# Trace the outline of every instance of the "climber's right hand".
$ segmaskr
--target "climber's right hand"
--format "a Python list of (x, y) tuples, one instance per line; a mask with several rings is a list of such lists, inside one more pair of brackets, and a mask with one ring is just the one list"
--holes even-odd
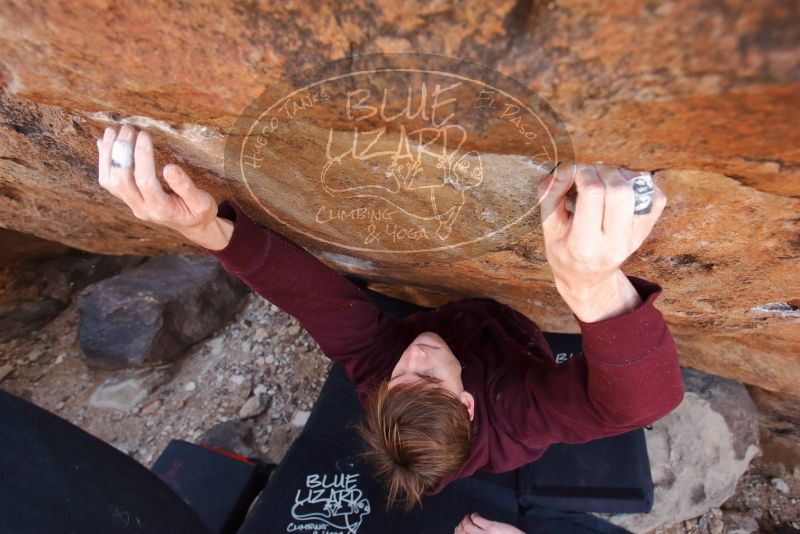
[[(233, 223), (217, 216), (217, 201), (207, 192), (197, 187), (187, 173), (176, 164), (168, 164), (161, 171), (172, 192), (166, 192), (157, 178), (151, 136), (145, 131), (138, 131), (130, 125), (125, 124), (118, 133), (113, 127), (106, 128), (103, 139), (98, 139), (99, 165), (98, 177), (100, 185), (125, 203), (138, 219), (172, 228), (196, 243), (207, 248), (217, 250), (224, 248), (229, 243)], [(112, 146), (115, 140), (121, 140), (134, 146), (134, 160), (132, 168), (119, 168), (111, 165)]]

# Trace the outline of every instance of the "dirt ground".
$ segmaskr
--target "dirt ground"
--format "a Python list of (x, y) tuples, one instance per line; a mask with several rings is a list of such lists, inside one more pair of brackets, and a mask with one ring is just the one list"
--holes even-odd
[[(323, 384), (329, 365), (314, 341), (294, 319), (251, 292), (233, 321), (212, 337), (194, 346), (174, 365), (138, 373), (89, 369), (84, 363), (76, 337), (78, 317), (75, 301), (53, 321), (41, 329), (0, 345), (0, 387), (57, 414), (123, 451), (149, 468), (171, 439), (195, 441), (217, 423), (239, 420), (240, 409), (254, 393), (265, 396), (266, 406), (261, 413), (250, 418), (254, 440), (250, 445), (255, 455), (267, 461), (279, 462), (300, 430)], [(800, 529), (800, 469), (790, 473), (778, 466), (764, 464), (756, 460), (738, 485), (736, 495), (718, 509), (712, 509), (701, 517), (657, 530), (663, 533), (775, 532), (779, 527)], [(147, 386), (129, 411), (93, 406), (89, 399), (104, 382), (134, 375)]]

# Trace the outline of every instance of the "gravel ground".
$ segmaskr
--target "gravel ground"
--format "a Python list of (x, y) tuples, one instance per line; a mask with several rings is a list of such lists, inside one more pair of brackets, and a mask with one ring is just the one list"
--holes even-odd
[[(84, 365), (76, 337), (78, 316), (75, 301), (51, 323), (27, 336), (0, 344), (0, 387), (34, 402), (70, 421), (150, 467), (172, 438), (195, 442), (208, 430), (221, 423), (239, 421), (243, 406), (257, 413), (245, 418), (254, 438), (248, 446), (252, 454), (270, 462), (280, 462), (293, 439), (297, 436), (321, 388), (330, 365), (313, 340), (293, 318), (251, 292), (233, 321), (212, 337), (192, 347), (177, 364), (143, 372), (91, 370)], [(800, 468), (790, 473), (778, 466), (768, 466), (756, 460), (737, 486), (737, 494), (722, 506), (694, 519), (656, 530), (662, 534), (745, 532), (775, 532), (782, 526), (785, 533), (800, 530)], [(104, 383), (121, 379), (137, 380), (141, 389), (129, 411), (94, 406), (91, 397)]]
[[(27, 336), (0, 345), (0, 368), (9, 363), (15, 368), (0, 383), (1, 387), (63, 417), (150, 467), (172, 438), (194, 442), (215, 424), (239, 419), (240, 410), (255, 392), (263, 396), (263, 412), (252, 417), (255, 456), (277, 463), (282, 459), (318, 395), (330, 365), (313, 340), (294, 319), (260, 297), (250, 293), (236, 318), (213, 337), (195, 345), (174, 365), (142, 372), (92, 370), (84, 364), (76, 337), (78, 316), (75, 301), (51, 323)], [(105, 381), (136, 376), (151, 390), (129, 411), (97, 407), (90, 403), (91, 396)]]
[(756, 458), (738, 483), (735, 495), (723, 504), (721, 508), (713, 508), (702, 516), (666, 527), (656, 529), (655, 534), (742, 534), (754, 532), (789, 534), (800, 531), (800, 468), (789, 473), (779, 465), (768, 465)]

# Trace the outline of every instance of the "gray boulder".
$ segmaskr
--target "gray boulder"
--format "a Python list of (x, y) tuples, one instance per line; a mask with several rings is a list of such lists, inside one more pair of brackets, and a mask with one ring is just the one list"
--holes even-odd
[(61, 313), (70, 303), (74, 293), (97, 281), (116, 275), (143, 262), (145, 258), (137, 256), (105, 256), (72, 250), (67, 253), (52, 257), (23, 259), (6, 263), (0, 262), (0, 343), (28, 334), (32, 330), (42, 327)]
[(238, 310), (241, 300), (249, 290), (244, 284), (224, 271), (216, 259), (208, 255), (189, 256), (170, 255), (153, 258), (136, 268), (89, 286), (80, 293), (78, 302), (79, 308), (78, 341), (89, 365), (102, 368), (135, 367), (173, 361), (191, 345), (204, 339), (226, 324)]
[(686, 392), (683, 402), (672, 412), (652, 425), (652, 429), (645, 431), (655, 491), (654, 506), (649, 514), (632, 514), (602, 515), (608, 520), (635, 533), (644, 533), (661, 526), (669, 525), (702, 515), (709, 510), (720, 506), (734, 494), (737, 482), (755, 456), (759, 454), (758, 441), (759, 435), (757, 410), (747, 390), (741, 383), (690, 369), (683, 369), (682, 373)]

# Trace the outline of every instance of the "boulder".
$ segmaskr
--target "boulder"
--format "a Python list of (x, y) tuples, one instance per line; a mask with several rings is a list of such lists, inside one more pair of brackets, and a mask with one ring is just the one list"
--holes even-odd
[(686, 368), (682, 372), (686, 391), (684, 400), (674, 411), (655, 423), (646, 432), (647, 443), (655, 491), (653, 508), (649, 514), (622, 514), (606, 516), (613, 523), (637, 533), (642, 533), (702, 515), (710, 509), (719, 507), (734, 494), (738, 480), (747, 469), (752, 459), (760, 453), (758, 446), (758, 412), (745, 387), (737, 382)]
[(78, 304), (79, 310), (78, 341), (89, 365), (94, 367), (113, 368), (150, 365), (175, 360), (187, 347), (204, 339), (226, 324), (237, 311), (240, 303), (247, 292), (246, 286), (223, 270), (215, 258), (208, 256), (192, 256), (168, 255), (153, 258), (136, 268), (88, 287), (80, 293)]
[[(92, 254), (47, 243), (32, 236), (22, 234), (13, 237), (18, 248), (11, 247), (9, 256), (16, 259), (0, 264), (0, 342), (15, 338), (44, 325), (53, 319), (69, 305), (74, 294), (92, 283), (120, 273), (143, 262), (145, 258), (138, 256), (108, 256)], [(30, 249), (23, 248), (26, 242), (32, 244)]]
[[(576, 0), (437, 3), (388, 0), (292, 5), (275, 2), (219, 5), (211, 12), (197, 3), (174, 10), (131, 4), (123, 12), (106, 3), (82, 5), (60, 0), (3, 5), (0, 15), (0, 225), (96, 253), (149, 255), (193, 252), (192, 245), (170, 230), (136, 220), (124, 204), (97, 185), (95, 141), (105, 126), (132, 123), (153, 134), (157, 167), (176, 161), (218, 199), (233, 197), (258, 221), (286, 234), (338, 269), (389, 285), (415, 286), (451, 295), (492, 297), (516, 307), (551, 331), (575, 331), (577, 327), (555, 290), (546, 264), (535, 212), (515, 232), (482, 249), (394, 254), (332, 245), (305, 231), (327, 193), (318, 190), (320, 175), (312, 156), (326, 146), (329, 127), (342, 132), (340, 118), (325, 114), (298, 121), (281, 134), (281, 149), (266, 170), (280, 181), (262, 192), (225, 171), (225, 138), (242, 113), (264, 90), (289, 74), (354, 55), (421, 50), (445, 56), (458, 56), (499, 71), (542, 97), (562, 119), (577, 158), (651, 171), (671, 202), (654, 233), (626, 265), (626, 272), (661, 283), (665, 292), (658, 302), (671, 326), (684, 364), (774, 391), (800, 396), (800, 364), (792, 351), (800, 341), (800, 283), (798, 230), (800, 226), (800, 105), (800, 40), (798, 3), (780, 0), (712, 2), (690, 1), (593, 3)], [(475, 212), (491, 221), (529, 200), (530, 189), (511, 187), (529, 148), (509, 143), (513, 128), (473, 138), (469, 149), (481, 154), (497, 195)], [(337, 228), (335, 237), (353, 241), (366, 228), (355, 223)], [(403, 105), (403, 92), (389, 96), (389, 107)]]

